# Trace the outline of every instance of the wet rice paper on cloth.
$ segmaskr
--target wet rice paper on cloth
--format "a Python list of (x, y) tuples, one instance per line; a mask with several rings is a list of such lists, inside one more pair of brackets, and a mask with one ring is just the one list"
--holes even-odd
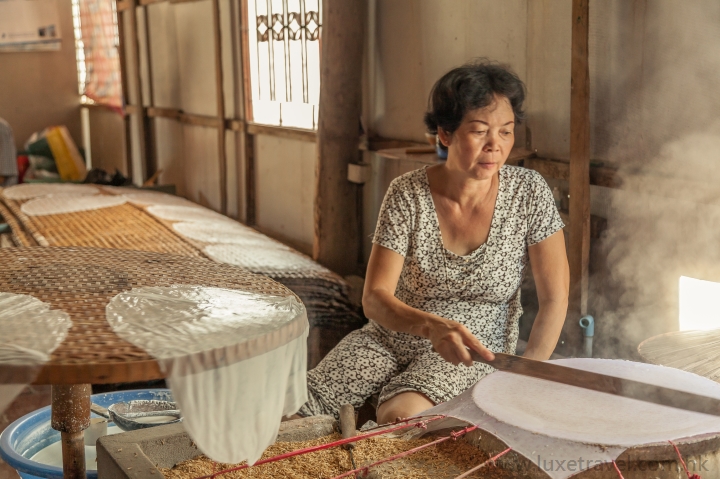
[(50, 305), (29, 295), (0, 292), (0, 414), (20, 394), (25, 387), (33, 382), (43, 365), (49, 361), (51, 353), (63, 342), (72, 324), (68, 314), (62, 311), (51, 309)]
[(183, 415), (185, 428), (203, 453), (217, 462), (236, 463), (246, 460), (251, 464), (258, 460), (267, 446), (275, 441), (282, 416), (294, 414), (307, 399), (306, 376), (308, 321), (305, 309), (295, 296), (275, 296), (261, 293), (210, 287), (177, 285), (169, 287), (139, 287), (115, 296), (109, 303), (106, 310), (108, 323), (117, 335), (144, 350), (157, 359)]

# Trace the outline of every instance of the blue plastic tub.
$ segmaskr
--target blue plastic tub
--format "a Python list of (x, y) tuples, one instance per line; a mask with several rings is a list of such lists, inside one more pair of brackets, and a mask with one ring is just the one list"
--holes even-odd
[[(60, 433), (50, 427), (51, 410), (49, 406), (37, 410), (22, 417), (11, 424), (0, 435), (0, 457), (18, 472), (23, 479), (45, 478), (58, 479), (63, 479), (63, 471), (61, 467), (51, 466), (30, 460), (37, 452), (54, 443), (60, 441)], [(114, 403), (148, 399), (172, 400), (171, 392), (167, 389), (147, 389), (115, 392), (95, 395), (92, 396), (92, 401), (102, 406), (107, 407)], [(89, 470), (85, 475), (90, 479), (97, 479), (97, 471)]]

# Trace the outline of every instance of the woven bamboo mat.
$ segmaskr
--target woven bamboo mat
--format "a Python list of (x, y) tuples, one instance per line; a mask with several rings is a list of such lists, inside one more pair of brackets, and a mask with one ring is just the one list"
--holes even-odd
[[(124, 249), (167, 253), (198, 257), (204, 256), (195, 248), (172, 231), (139, 208), (129, 203), (105, 208), (68, 213), (37, 216), (27, 216), (21, 210), (21, 202), (3, 198), (3, 201), (19, 221), (31, 234), (36, 243), (45, 246), (77, 246)], [(92, 201), (90, 196), (87, 201)]]
[[(179, 284), (226, 288), (284, 296), (293, 295), (290, 290), (269, 278), (248, 272), (240, 268), (199, 258), (148, 252), (92, 248), (20, 248), (0, 249), (0, 291), (21, 294), (28, 294), (69, 314), (73, 324), (67, 338), (53, 354), (50, 362), (45, 365), (35, 383), (59, 384), (131, 382), (158, 379), (162, 377), (157, 364), (148, 354), (116, 336), (106, 321), (105, 308), (110, 299), (119, 293), (139, 286), (168, 286)], [(28, 334), (44, 334), (44, 331), (28, 331)]]
[(13, 239), (17, 246), (36, 246), (37, 242), (23, 229), (15, 215), (0, 201), (0, 215), (5, 223), (7, 223), (10, 227)]
[[(26, 241), (17, 243), (22, 245), (99, 247), (171, 253), (187, 256), (212, 258), (205, 248), (215, 248), (216, 244), (194, 240), (174, 230), (173, 223), (189, 221), (226, 221), (236, 228), (245, 229), (260, 238), (260, 247), (247, 252), (239, 258), (213, 258), (218, 261), (233, 264), (253, 273), (265, 275), (285, 285), (298, 295), (307, 307), (311, 325), (356, 329), (364, 323), (349, 299), (347, 283), (338, 275), (314, 262), (309, 258), (252, 229), (201, 206), (172, 196), (157, 193), (128, 193), (147, 196), (154, 200), (146, 205), (127, 203), (122, 205), (69, 213), (34, 216), (26, 215), (21, 209), (26, 200), (11, 200), (0, 191), (0, 202), (5, 204), (20, 225), (12, 231), (25, 232)], [(171, 220), (162, 219), (166, 216), (153, 214), (153, 204), (177, 209)], [(127, 193), (126, 189), (104, 189), (100, 193), (106, 195)], [(87, 201), (92, 203), (92, 196), (88, 196)]]

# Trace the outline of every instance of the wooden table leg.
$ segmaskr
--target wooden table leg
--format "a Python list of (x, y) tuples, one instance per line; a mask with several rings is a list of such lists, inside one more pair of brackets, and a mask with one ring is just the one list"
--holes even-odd
[(63, 464), (64, 479), (86, 479), (84, 439), (83, 432), (89, 425), (90, 420), (91, 388), (90, 383), (80, 385), (52, 385), (52, 404), (51, 427), (61, 432)]

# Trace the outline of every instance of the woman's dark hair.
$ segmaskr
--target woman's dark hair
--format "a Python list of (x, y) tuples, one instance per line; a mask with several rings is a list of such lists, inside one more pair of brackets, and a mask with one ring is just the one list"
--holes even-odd
[(427, 111), (424, 117), (424, 121), (430, 133), (437, 134), (439, 127), (451, 134), (455, 132), (461, 123), (464, 116), (469, 111), (485, 107), (492, 103), (495, 94), (506, 97), (509, 101), (514, 113), (516, 123), (519, 124), (526, 117), (522, 108), (525, 95), (525, 86), (518, 76), (507, 68), (497, 63), (484, 60), (478, 60), (453, 69), (447, 73), (436, 82), (430, 94)]

